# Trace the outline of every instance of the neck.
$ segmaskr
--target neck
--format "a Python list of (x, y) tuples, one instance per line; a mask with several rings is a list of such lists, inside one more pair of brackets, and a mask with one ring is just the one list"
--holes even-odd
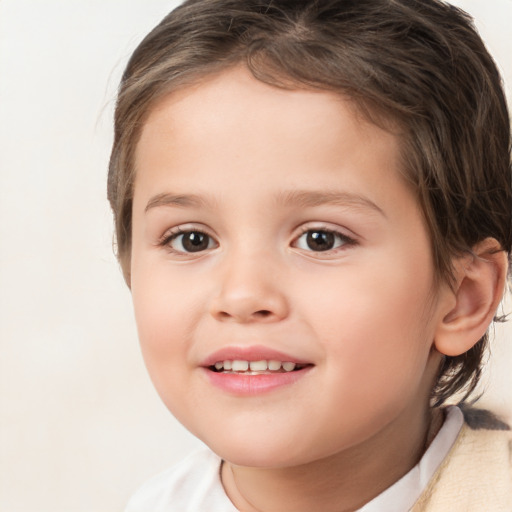
[(304, 512), (314, 510), (325, 512), (351, 512), (361, 507), (397, 481), (418, 463), (426, 448), (442, 424), (441, 411), (432, 411), (426, 408), (422, 413), (416, 409), (401, 417), (399, 426), (393, 422), (375, 436), (361, 444), (322, 459), (298, 466), (283, 468), (254, 468), (238, 466), (225, 462), (222, 468), (222, 481), (228, 495), (239, 511), (246, 512), (265, 512), (278, 510), (282, 512)]

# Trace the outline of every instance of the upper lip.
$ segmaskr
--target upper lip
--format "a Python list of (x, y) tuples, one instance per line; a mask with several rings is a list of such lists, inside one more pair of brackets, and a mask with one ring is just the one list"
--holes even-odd
[(292, 362), (298, 364), (311, 364), (310, 362), (263, 345), (254, 345), (250, 346), (228, 346), (220, 349), (207, 356), (199, 365), (206, 367), (213, 366), (216, 362), (228, 360), (256, 361), (267, 360), (274, 360), (284, 362)]

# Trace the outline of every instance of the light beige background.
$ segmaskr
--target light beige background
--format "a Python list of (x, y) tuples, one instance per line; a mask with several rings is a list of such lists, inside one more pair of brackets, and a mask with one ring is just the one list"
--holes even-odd
[[(127, 58), (145, 33), (178, 2), (161, 0), (0, 0), (0, 512), (119, 512), (131, 492), (146, 478), (176, 461), (199, 444), (166, 411), (151, 386), (140, 357), (129, 296), (111, 251), (111, 216), (106, 202), (105, 183), (111, 133), (111, 118), (116, 86)], [(482, 33), (511, 85), (512, 0), (460, 0), (456, 3), (475, 15)], [(512, 410), (512, 326), (498, 332), (485, 401), (506, 414)]]

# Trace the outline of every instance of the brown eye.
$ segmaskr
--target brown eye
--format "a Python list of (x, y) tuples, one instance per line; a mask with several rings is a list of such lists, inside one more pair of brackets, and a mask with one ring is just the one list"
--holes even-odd
[(322, 231), (309, 231), (306, 235), (306, 244), (308, 248), (314, 251), (325, 251), (329, 250), (333, 248), (336, 240), (334, 235), (332, 232)]
[(193, 253), (204, 251), (215, 246), (214, 242), (210, 236), (200, 231), (185, 231), (177, 234), (173, 236), (169, 244), (171, 248), (178, 252)]
[(294, 244), (296, 247), (305, 251), (320, 252), (324, 252), (340, 248), (346, 245), (354, 245), (354, 240), (341, 233), (325, 229), (309, 229), (299, 236)]

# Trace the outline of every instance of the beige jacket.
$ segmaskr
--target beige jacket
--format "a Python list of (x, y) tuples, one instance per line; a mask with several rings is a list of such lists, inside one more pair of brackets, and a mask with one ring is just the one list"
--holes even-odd
[(466, 421), (453, 447), (431, 480), (427, 488), (411, 510), (411, 512), (512, 512), (512, 434), (503, 423), (494, 422), (490, 415), (482, 420), (481, 413), (484, 411), (470, 410), (465, 412)]

